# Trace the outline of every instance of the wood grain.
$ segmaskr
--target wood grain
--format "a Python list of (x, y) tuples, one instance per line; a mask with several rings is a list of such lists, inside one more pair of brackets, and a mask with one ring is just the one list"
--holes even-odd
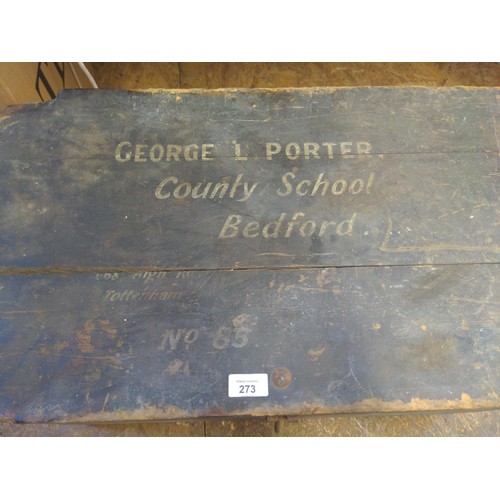
[(93, 63), (93, 73), (100, 87), (104, 88), (125, 89), (170, 88), (231, 88), (349, 86), (405, 86), (416, 85), (439, 86), (479, 86), (490, 87), (500, 85), (500, 66), (493, 62), (488, 63), (472, 62), (468, 63), (424, 62), (348, 63), (323, 62), (307, 63), (285, 62), (255, 62), (251, 63), (225, 62), (202, 63), (198, 62), (182, 62), (178, 63)]
[[(411, 88), (139, 93), (121, 92), (67, 92), (48, 104), (14, 110), (0, 122), (1, 206), (1, 332), (0, 413), (6, 422), (75, 422), (140, 421), (219, 416), (268, 416), (349, 413), (381, 413), (499, 408), (498, 273), (498, 91), (494, 89), (421, 89)], [(227, 376), (231, 373), (267, 373), (272, 382), (267, 400), (227, 398)], [(206, 197), (190, 198), (197, 183), (208, 185)], [(276, 370), (288, 372), (288, 383), (281, 388), (276, 382)], [(169, 161), (163, 157), (169, 144), (177, 145)], [(218, 181), (218, 192), (208, 194)]]

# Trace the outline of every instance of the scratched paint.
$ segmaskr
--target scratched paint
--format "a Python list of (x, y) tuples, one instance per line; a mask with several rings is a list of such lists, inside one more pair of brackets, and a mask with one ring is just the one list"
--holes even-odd
[[(496, 262), (500, 251), (496, 222), (498, 208), (497, 157), (499, 149), (494, 117), (498, 106), (497, 89), (357, 89), (183, 92), (180, 102), (178, 92), (142, 93), (102, 91), (67, 91), (50, 103), (18, 110), (2, 121), (0, 131), (1, 197), (1, 241), (5, 249), (0, 256), (2, 269), (90, 269), (105, 273), (114, 270), (218, 269), (284, 267), (440, 264)], [(202, 119), (210, 109), (210, 120)]]
[[(0, 405), (0, 419), (11, 421), (108, 421), (231, 416), (297, 415), (499, 408), (499, 374), (498, 183), (497, 89), (359, 89), (336, 89), (162, 92), (66, 92), (50, 103), (13, 109), (0, 123)], [(227, 376), (232, 373), (266, 373), (272, 382), (266, 399), (227, 398)]]
[[(0, 311), (2, 346), (0, 415), (30, 421), (86, 419), (120, 420), (126, 414), (133, 416), (163, 415), (163, 409), (176, 407), (177, 418), (214, 415), (257, 415), (299, 412), (342, 413), (348, 411), (416, 411), (428, 409), (497, 408), (500, 376), (497, 265), (387, 267), (296, 270), (198, 271), (202, 280), (173, 271), (160, 276), (165, 286), (183, 291), (186, 298), (196, 293), (197, 300), (191, 303), (170, 301), (102, 302), (108, 283), (90, 274), (30, 276), (4, 276), (1, 281), (4, 311)], [(257, 401), (227, 399), (227, 376), (231, 373), (269, 373), (269, 378), (276, 369), (286, 369), (291, 379), (286, 389), (270, 389), (268, 399)], [(137, 280), (132, 273), (121, 273), (113, 286), (126, 290)], [(10, 314), (21, 297), (26, 314)], [(74, 304), (74, 296), (79, 296), (78, 308)], [(58, 314), (51, 312), (57, 302)], [(42, 280), (45, 288), (36, 286)]]

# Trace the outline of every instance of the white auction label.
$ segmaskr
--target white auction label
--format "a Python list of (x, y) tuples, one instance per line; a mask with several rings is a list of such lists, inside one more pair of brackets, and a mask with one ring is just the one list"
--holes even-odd
[(269, 392), (268, 387), (268, 374), (230, 374), (228, 382), (228, 397), (267, 397)]

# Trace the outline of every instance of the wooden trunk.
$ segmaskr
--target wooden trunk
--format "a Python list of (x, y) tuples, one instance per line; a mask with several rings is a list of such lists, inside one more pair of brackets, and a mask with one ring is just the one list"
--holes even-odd
[(500, 408), (500, 330), (499, 263), (500, 247), (499, 90), (472, 88), (322, 88), (314, 89), (133, 92), (113, 91), (64, 91), (52, 102), (6, 109), (0, 119), (0, 420), (22, 422), (76, 422), (153, 420), (221, 416), (254, 416), (461, 410)]

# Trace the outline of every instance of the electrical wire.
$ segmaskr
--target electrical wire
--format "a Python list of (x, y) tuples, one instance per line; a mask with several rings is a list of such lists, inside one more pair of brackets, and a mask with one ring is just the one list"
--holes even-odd
[(87, 77), (90, 82), (91, 83), (92, 87), (97, 89), (98, 87), (96, 82), (89, 71), (86, 67), (83, 62), (79, 62), (78, 64)]

